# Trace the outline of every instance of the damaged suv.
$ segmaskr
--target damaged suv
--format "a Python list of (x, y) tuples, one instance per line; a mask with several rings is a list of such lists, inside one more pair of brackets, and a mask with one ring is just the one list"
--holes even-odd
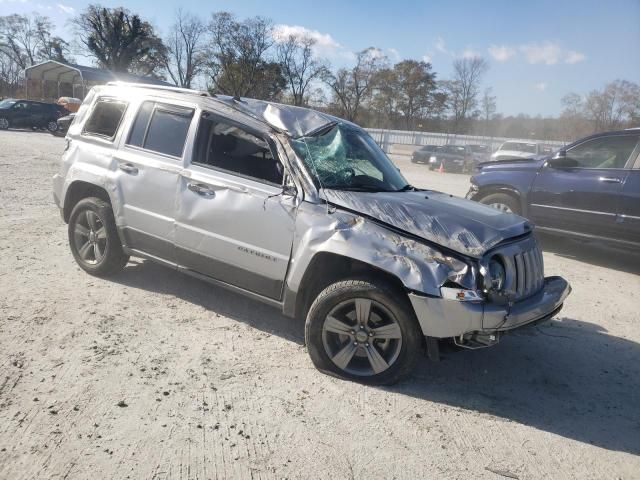
[(144, 257), (275, 306), (286, 315), (306, 319), (305, 334), (309, 354), (318, 369), (340, 377), (375, 384), (391, 384), (410, 371), (423, 345), (437, 359), (439, 340), (448, 339), (462, 347), (475, 348), (496, 344), (504, 332), (554, 316), (571, 290), (562, 277), (544, 277), (542, 256), (530, 224), (524, 218), (453, 196), (411, 187), (366, 131), (349, 122), (309, 109), (172, 88), (113, 84), (90, 91), (69, 130), (59, 173), (54, 176), (54, 198), (68, 227), (69, 247), (79, 266), (90, 274), (104, 276), (120, 271), (131, 256)]

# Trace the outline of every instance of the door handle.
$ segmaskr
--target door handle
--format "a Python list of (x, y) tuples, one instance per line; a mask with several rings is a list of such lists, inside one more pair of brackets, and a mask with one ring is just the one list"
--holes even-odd
[(127, 173), (132, 174), (134, 175), (138, 173), (138, 168), (132, 164), (128, 163), (122, 163), (124, 164), (119, 164), (119, 169)]
[(211, 198), (215, 197), (215, 191), (207, 186), (203, 184), (195, 183), (188, 183), (187, 188), (191, 191), (201, 196)]
[(599, 177), (599, 179), (601, 182), (610, 183), (622, 183), (622, 181), (620, 178), (616, 177)]

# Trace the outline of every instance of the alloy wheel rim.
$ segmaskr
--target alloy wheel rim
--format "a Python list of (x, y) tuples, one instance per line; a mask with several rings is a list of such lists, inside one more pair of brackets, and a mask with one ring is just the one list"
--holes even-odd
[(380, 374), (389, 369), (398, 359), (402, 346), (402, 333), (399, 324), (392, 313), (382, 304), (374, 300), (366, 298), (355, 298), (340, 303), (333, 308), (326, 317), (322, 329), (322, 339), (325, 352), (334, 364), (343, 371), (356, 376), (370, 376)]
[(56, 122), (51, 121), (50, 123), (49, 121), (47, 128), (48, 126), (49, 131), (55, 132), (56, 131), (58, 127)]
[(4, 118), (0, 118), (0, 129), (4, 129), (8, 128), (8, 120)]
[(73, 234), (75, 247), (80, 258), (84, 262), (89, 265), (96, 265), (101, 262), (104, 257), (107, 246), (107, 241), (106, 229), (101, 219), (94, 211), (87, 209), (78, 216), (74, 225), (74, 229)]
[(490, 206), (505, 213), (513, 213), (513, 212), (509, 206), (503, 203), (497, 202), (489, 204), (489, 206)]

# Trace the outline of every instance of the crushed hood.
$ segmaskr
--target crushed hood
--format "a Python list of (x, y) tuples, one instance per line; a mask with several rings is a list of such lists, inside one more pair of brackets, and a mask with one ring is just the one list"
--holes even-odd
[(488, 250), (504, 240), (526, 234), (532, 230), (531, 224), (525, 219), (516, 215), (503, 213), (493, 208), (474, 202), (438, 192), (432, 191), (398, 192), (356, 192), (324, 189), (324, 194), (327, 200), (334, 205), (355, 211), (406, 232), (470, 257), (479, 258)]

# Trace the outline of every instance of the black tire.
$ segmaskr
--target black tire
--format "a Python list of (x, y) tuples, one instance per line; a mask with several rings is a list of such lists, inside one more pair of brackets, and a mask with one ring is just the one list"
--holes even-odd
[(47, 121), (46, 130), (49, 131), (51, 133), (55, 133), (59, 128), (57, 122), (52, 120), (48, 122)]
[(98, 198), (90, 197), (81, 200), (75, 205), (69, 218), (68, 229), (69, 244), (73, 255), (79, 266), (89, 274), (97, 276), (107, 276), (118, 272), (123, 269), (130, 257), (123, 252), (122, 245), (117, 230), (111, 206), (106, 202)]
[(4, 117), (0, 117), (0, 130), (8, 130), (11, 126), (11, 124), (8, 118)]
[[(359, 279), (349, 279), (332, 284), (321, 292), (310, 307), (305, 323), (305, 340), (309, 354), (316, 368), (323, 372), (340, 378), (373, 385), (388, 385), (396, 383), (412, 371), (422, 346), (422, 336), (413, 310), (405, 293), (385, 283)], [(353, 331), (342, 334), (326, 332), (324, 328), (330, 313), (338, 311), (342, 308), (349, 309), (349, 303), (354, 302), (370, 302), (370, 313), (366, 316), (371, 327), (370, 332), (376, 332), (377, 321), (385, 319), (384, 314), (391, 315), (390, 322), (381, 321), (382, 326), (389, 327), (392, 323), (396, 333), (399, 326), (400, 340), (375, 338), (376, 333), (369, 333), (370, 337), (366, 342), (351, 335)], [(332, 360), (328, 351), (329, 339), (324, 335), (331, 335), (338, 339), (344, 337), (341, 344), (337, 345), (336, 350), (351, 348), (355, 350), (343, 369)], [(375, 352), (386, 362), (387, 368), (376, 373), (371, 359)], [(345, 322), (349, 322), (349, 317), (341, 317)], [(355, 367), (361, 368), (360, 372), (354, 371)], [(353, 328), (358, 329), (357, 321)], [(394, 355), (385, 359), (385, 355)]]
[[(494, 193), (483, 197), (479, 201), (479, 202), (489, 206), (493, 206), (506, 213), (513, 213), (519, 215), (521, 214), (521, 209), (519, 205), (517, 200), (512, 196), (508, 194), (502, 193)], [(499, 205), (507, 206), (510, 212), (503, 208), (498, 208)]]

